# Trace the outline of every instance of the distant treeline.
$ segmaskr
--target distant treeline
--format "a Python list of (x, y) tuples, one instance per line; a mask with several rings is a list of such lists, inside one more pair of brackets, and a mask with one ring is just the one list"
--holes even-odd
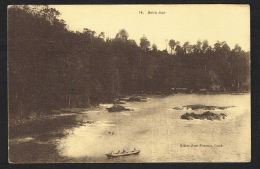
[(209, 46), (206, 39), (202, 42), (198, 41), (196, 45), (191, 45), (186, 41), (182, 47), (178, 41), (170, 40), (167, 44), (171, 52), (157, 50), (156, 44), (151, 45), (149, 41), (146, 37), (141, 37), (139, 44), (128, 38), (129, 36), (126, 30), (119, 30), (115, 38), (110, 39), (102, 32), (97, 36), (93, 30), (84, 28), (83, 33), (68, 30), (65, 21), (57, 19), (60, 14), (56, 9), (45, 6), (22, 5), (18, 6), (15, 5), (8, 8), (8, 73), (9, 113), (10, 117), (27, 117), (34, 113), (39, 114), (42, 112), (47, 112), (53, 109), (62, 108), (69, 106), (74, 107), (85, 107), (100, 102), (107, 102), (120, 95), (139, 93), (154, 93), (158, 92), (167, 93), (173, 88), (187, 88), (195, 92), (201, 89), (223, 91), (250, 90), (250, 52), (244, 52), (238, 44), (231, 50), (227, 43), (223, 42), (216, 42), (213, 47)]

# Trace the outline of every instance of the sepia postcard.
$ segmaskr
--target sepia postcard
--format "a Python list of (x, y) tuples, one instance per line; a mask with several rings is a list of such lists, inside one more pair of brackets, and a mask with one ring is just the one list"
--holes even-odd
[(8, 154), (9, 163), (148, 163), (205, 162), (251, 162), (251, 84), (250, 69), (251, 65), (250, 52), (250, 6), (245, 4), (241, 5), (224, 4), (184, 5), (29, 5), (11, 5), (7, 6), (8, 56)]

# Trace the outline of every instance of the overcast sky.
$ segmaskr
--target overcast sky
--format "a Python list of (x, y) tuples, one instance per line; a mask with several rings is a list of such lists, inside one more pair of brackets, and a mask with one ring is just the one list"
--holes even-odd
[[(245, 51), (250, 51), (250, 9), (249, 5), (49, 5), (49, 7), (55, 7), (62, 15), (58, 18), (65, 20), (69, 27), (70, 30), (82, 32), (84, 27), (96, 31), (97, 36), (101, 31), (105, 32), (106, 37), (113, 38), (120, 29), (125, 29), (129, 34), (129, 39), (134, 39), (139, 46), (140, 42), (140, 38), (145, 35), (151, 44), (156, 44), (159, 50), (164, 50), (166, 47), (165, 40), (173, 39), (181, 42), (181, 45), (188, 40), (190, 44), (194, 44), (199, 40), (208, 40), (210, 45), (213, 47), (217, 40), (221, 41), (226, 41), (232, 50), (237, 42)], [(158, 14), (148, 14), (148, 11), (154, 11)], [(145, 14), (139, 14), (141, 10)], [(160, 11), (166, 13), (162, 14), (159, 14)]]

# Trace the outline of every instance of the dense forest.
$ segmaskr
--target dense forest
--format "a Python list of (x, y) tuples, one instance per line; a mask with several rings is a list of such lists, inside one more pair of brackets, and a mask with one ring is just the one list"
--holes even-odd
[(201, 89), (218, 92), (245, 91), (250, 91), (250, 51), (244, 52), (238, 44), (232, 50), (226, 42), (216, 42), (212, 48), (207, 40), (199, 41), (193, 45), (186, 41), (182, 47), (177, 40), (170, 39), (167, 43), (170, 52), (158, 50), (156, 44), (151, 45), (147, 37), (140, 37), (140, 43), (130, 39), (127, 30), (121, 28), (114, 38), (107, 38), (104, 32), (98, 33), (85, 27), (82, 33), (68, 30), (65, 21), (57, 18), (61, 14), (55, 9), (47, 6), (21, 5), (8, 7), (8, 81), (9, 117), (28, 118), (32, 113), (40, 114), (55, 109), (67, 107), (87, 107), (96, 103), (112, 101), (116, 97), (136, 93), (143, 93), (150, 94), (171, 92), (171, 88), (186, 88), (190, 91), (197, 92)]

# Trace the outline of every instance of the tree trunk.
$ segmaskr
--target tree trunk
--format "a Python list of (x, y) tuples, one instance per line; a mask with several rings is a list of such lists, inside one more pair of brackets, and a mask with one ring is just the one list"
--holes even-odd
[(91, 106), (89, 96), (87, 93), (85, 93), (87, 97), (87, 103), (89, 107)]

